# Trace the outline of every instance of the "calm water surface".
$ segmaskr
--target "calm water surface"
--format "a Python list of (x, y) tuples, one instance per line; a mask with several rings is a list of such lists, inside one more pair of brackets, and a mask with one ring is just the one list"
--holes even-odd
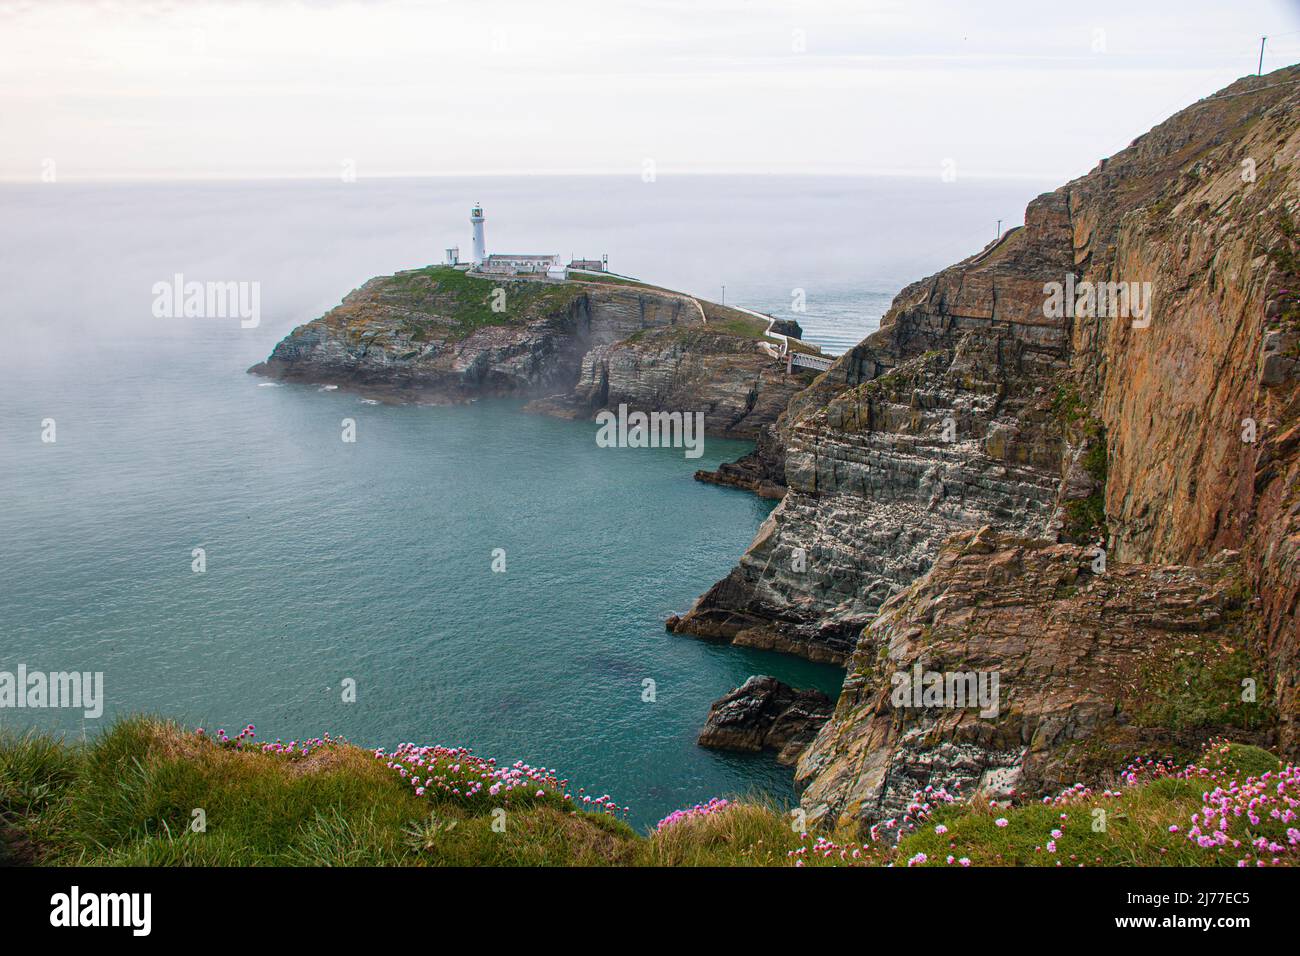
[[(490, 250), (610, 254), (612, 268), (717, 298), (799, 318), (811, 339), (836, 352), (872, 330), (898, 287), (982, 246), (991, 218), (1013, 219), (1037, 190), (1028, 184), (964, 187), (875, 181), (699, 178), (652, 184), (607, 180), (11, 186), (0, 193), (0, 669), (104, 671), (108, 717), (145, 710), (212, 727), (256, 723), (262, 738), (338, 733), (370, 747), (409, 741), (470, 746), (481, 754), (544, 765), (632, 807), (639, 826), (707, 797), (759, 789), (789, 799), (791, 774), (771, 757), (706, 752), (693, 743), (710, 702), (755, 672), (837, 693), (838, 669), (666, 634), (662, 623), (728, 571), (772, 505), (749, 495), (693, 482), (692, 472), (744, 453), (746, 444), (708, 439), (703, 460), (685, 460), (680, 450), (597, 449), (594, 424), (529, 416), (507, 401), (452, 408), (378, 405), (310, 386), (271, 386), (243, 373), (295, 325), (315, 317), (368, 277), (437, 260), (451, 243), (468, 249), (468, 205), (485, 202)], [(236, 320), (155, 320), (151, 285), (180, 271), (187, 279), (260, 282), (262, 324), (241, 330)], [(0, 726), (93, 734), (106, 724), (66, 711), (2, 710)], [(341, 419), (356, 419), (357, 442), (340, 441)], [(57, 443), (39, 441), (45, 418), (57, 421)], [(794, 288), (806, 290), (808, 312), (791, 312)], [(192, 573), (191, 551), (206, 549), (207, 571)], [(343, 679), (356, 680), (357, 702), (341, 702)], [(506, 573), (491, 572), (494, 548), (506, 550)], [(646, 680), (654, 680), (655, 702), (642, 700)]]

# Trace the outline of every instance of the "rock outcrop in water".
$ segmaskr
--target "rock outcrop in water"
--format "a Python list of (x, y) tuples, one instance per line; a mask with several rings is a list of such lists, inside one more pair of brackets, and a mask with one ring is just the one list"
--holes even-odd
[(371, 279), (322, 318), (294, 329), (252, 373), (283, 379), (333, 383), (389, 398), (450, 403), (491, 395), (532, 399), (531, 410), (569, 417), (589, 417), (601, 408), (627, 404), (631, 410), (701, 411), (708, 433), (755, 438), (813, 377), (808, 371), (786, 375), (784, 365), (760, 347), (766, 322), (752, 315), (657, 287), (619, 282), (550, 282), (473, 275), (448, 267), (437, 266)]
[[(770, 432), (771, 448), (711, 477), (743, 486), (779, 463), (788, 492), (731, 574), (699, 599), (674, 630), (849, 664), (844, 693), (834, 716), (799, 763), (805, 808), (819, 819), (874, 821), (894, 811), (902, 794), (927, 784), (1044, 790), (1114, 765), (1110, 760), (1147, 746), (1174, 753), (1229, 724), (1275, 741), (1288, 754), (1300, 752), (1300, 380), (1300, 235), (1300, 68), (1243, 80), (1175, 115), (1085, 176), (1030, 203), (1024, 225), (977, 255), (903, 290), (875, 332), (795, 398)], [(967, 709), (904, 710), (891, 703), (889, 676), (920, 661), (926, 670), (1000, 672), (1009, 697), (996, 720)], [(1054, 286), (1099, 290), (1122, 314), (1051, 307)]]
[(750, 676), (742, 686), (733, 690), (712, 705), (705, 725), (698, 737), (699, 745), (712, 748), (752, 752), (770, 749), (778, 752), (778, 762), (793, 765), (831, 715), (833, 702), (817, 690), (797, 690), (769, 676)]
[(785, 444), (773, 425), (765, 425), (756, 436), (756, 445), (754, 450), (735, 462), (724, 462), (714, 471), (702, 470), (695, 472), (695, 480), (750, 491), (762, 497), (781, 499), (787, 491), (785, 483)]

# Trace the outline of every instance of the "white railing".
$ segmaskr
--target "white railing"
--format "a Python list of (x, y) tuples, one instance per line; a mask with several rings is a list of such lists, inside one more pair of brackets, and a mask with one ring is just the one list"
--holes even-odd
[(834, 358), (799, 352), (791, 350), (786, 355), (788, 367), (795, 365), (806, 367), (823, 371), (830, 368), (835, 362)]
[(735, 309), (768, 321), (768, 325), (763, 334), (768, 337), (780, 341), (782, 347), (779, 354), (771, 344), (764, 342), (759, 342), (759, 348), (774, 359), (786, 358), (787, 374), (797, 365), (821, 371), (829, 369), (835, 363), (835, 358), (796, 351), (790, 348), (788, 336), (771, 331), (777, 318), (740, 306), (731, 306)]

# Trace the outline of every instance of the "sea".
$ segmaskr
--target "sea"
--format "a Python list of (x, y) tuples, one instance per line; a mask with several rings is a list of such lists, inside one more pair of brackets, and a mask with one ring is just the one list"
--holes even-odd
[[(650, 183), (632, 176), (3, 184), (0, 188), (0, 670), (102, 672), (104, 711), (0, 707), (0, 730), (92, 737), (124, 714), (149, 713), (229, 734), (253, 722), (259, 741), (336, 734), (369, 748), (438, 743), (547, 768), (630, 809), (629, 822), (646, 829), (671, 811), (724, 795), (793, 801), (792, 773), (772, 756), (703, 750), (694, 743), (711, 703), (755, 673), (837, 695), (841, 669), (666, 633), (663, 622), (729, 572), (774, 503), (692, 480), (693, 471), (739, 457), (749, 444), (710, 438), (697, 460), (676, 449), (598, 448), (595, 424), (538, 417), (503, 399), (453, 407), (381, 404), (322, 385), (271, 383), (246, 374), (287, 332), (325, 312), (370, 277), (442, 261), (449, 246), (468, 254), (470, 206), (483, 203), (488, 250), (608, 259), (611, 271), (800, 322), (808, 340), (837, 355), (874, 330), (900, 288), (976, 251), (1015, 223), (1047, 182), (870, 177), (660, 176)], [(157, 317), (156, 285), (183, 281), (256, 283), (258, 319)], [(342, 441), (343, 419), (354, 422), (355, 441)]]

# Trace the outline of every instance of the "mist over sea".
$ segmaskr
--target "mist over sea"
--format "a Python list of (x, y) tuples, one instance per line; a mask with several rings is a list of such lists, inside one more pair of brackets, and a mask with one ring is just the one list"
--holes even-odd
[[(469, 206), (484, 203), (488, 251), (609, 257), (611, 270), (720, 300), (799, 320), (808, 339), (837, 354), (873, 330), (899, 288), (980, 249), (996, 231), (1020, 223), (1025, 203), (1051, 183), (876, 178), (587, 177), (0, 186), (0, 669), (103, 671), (105, 718), (85, 721), (79, 711), (0, 709), (0, 727), (93, 734), (117, 715), (147, 710), (213, 729), (255, 723), (262, 740), (339, 733), (361, 745), (391, 749), (402, 741), (470, 746), (483, 755), (555, 768), (579, 785), (633, 807), (632, 823), (647, 826), (678, 806), (758, 788), (790, 799), (790, 772), (771, 757), (706, 752), (693, 743), (711, 702), (756, 672), (837, 693), (838, 669), (666, 634), (662, 623), (730, 570), (773, 503), (693, 481), (692, 472), (744, 453), (747, 444), (708, 439), (703, 459), (686, 459), (680, 449), (600, 449), (593, 424), (522, 415), (515, 402), (482, 402), (459, 408), (378, 405), (308, 385), (270, 385), (244, 373), (295, 326), (319, 316), (369, 277), (439, 261), (449, 245), (469, 256)], [(179, 273), (187, 280), (259, 282), (261, 323), (242, 329), (238, 319), (155, 319), (152, 288)], [(357, 421), (356, 444), (340, 441), (341, 419)], [(491, 573), (492, 549), (506, 549), (507, 573)], [(206, 549), (207, 571), (191, 571), (192, 549)], [(42, 420), (56, 420), (57, 442), (42, 443)], [(343, 679), (356, 680), (357, 702), (341, 701)], [(807, 312), (792, 312), (795, 290), (803, 290)]]

